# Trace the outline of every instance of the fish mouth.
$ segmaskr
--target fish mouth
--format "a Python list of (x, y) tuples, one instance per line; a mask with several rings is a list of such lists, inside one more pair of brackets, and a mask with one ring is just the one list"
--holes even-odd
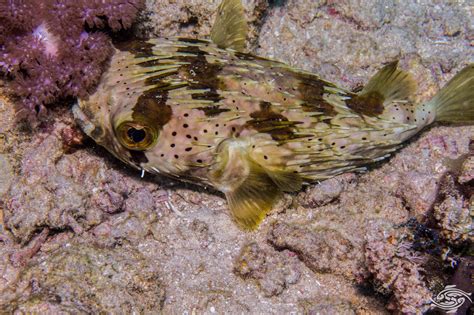
[(81, 101), (78, 101), (73, 105), (72, 110), (73, 115), (76, 122), (81, 128), (88, 136), (91, 136), (95, 128), (95, 126), (91, 121), (89, 117), (83, 112), (79, 103)]
[(110, 151), (114, 156), (126, 163), (130, 164), (128, 159), (126, 157), (130, 158), (130, 154), (127, 154), (127, 150), (124, 149), (121, 145), (114, 141), (114, 139), (109, 130), (107, 126), (101, 126), (97, 121), (93, 121), (98, 118), (94, 116), (89, 112), (87, 107), (87, 103), (81, 103), (80, 99), (72, 106), (72, 111), (75, 121), (83, 131), (87, 135), (91, 138), (98, 144), (104, 147)]
[(97, 121), (97, 117), (92, 114), (85, 106), (85, 110), (82, 103), (81, 105), (81, 100), (77, 100), (79, 101), (73, 105), (72, 110), (75, 121), (80, 127), (83, 131), (86, 134), (90, 137), (96, 142), (104, 146), (113, 142), (107, 136), (106, 131), (107, 129), (101, 126)]

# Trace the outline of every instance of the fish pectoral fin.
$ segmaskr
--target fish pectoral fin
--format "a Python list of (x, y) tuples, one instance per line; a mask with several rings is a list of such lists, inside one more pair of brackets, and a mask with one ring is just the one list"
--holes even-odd
[(408, 100), (415, 93), (417, 86), (416, 82), (410, 74), (398, 68), (398, 61), (394, 61), (384, 67), (370, 79), (367, 84), (359, 94), (357, 98), (362, 99), (366, 98), (369, 100), (372, 98), (376, 98), (385, 103), (397, 100)]
[(254, 159), (251, 155), (253, 144), (252, 139), (244, 138), (222, 140), (217, 149), (215, 161), (210, 169), (209, 175), (209, 179), (215, 187), (225, 193), (233, 218), (240, 227), (245, 230), (252, 230), (257, 228), (260, 223), (278, 200), (286, 192), (295, 191), (301, 189), (302, 181), (300, 175), (274, 167), (269, 167), (264, 163)]
[(221, 48), (231, 48), (240, 51), (244, 51), (246, 38), (248, 31), (248, 26), (246, 20), (243, 6), (240, 0), (223, 0), (218, 9), (217, 16), (211, 31), (211, 40)]
[(286, 192), (293, 192), (298, 191), (302, 189), (303, 181), (300, 175), (296, 173), (285, 171), (272, 171), (268, 170), (267, 173), (268, 175), (280, 190)]
[(232, 191), (225, 193), (233, 218), (240, 227), (245, 230), (253, 230), (257, 228), (266, 215), (271, 209), (275, 203), (282, 195), (282, 191), (274, 181), (261, 166), (254, 162), (250, 162), (250, 169), (247, 177), (237, 188)]

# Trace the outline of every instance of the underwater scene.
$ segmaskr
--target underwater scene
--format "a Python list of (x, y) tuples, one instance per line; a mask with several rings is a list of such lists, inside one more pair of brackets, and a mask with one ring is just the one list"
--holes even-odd
[(0, 0), (0, 314), (474, 314), (474, 10), (470, 1), (311, 0)]

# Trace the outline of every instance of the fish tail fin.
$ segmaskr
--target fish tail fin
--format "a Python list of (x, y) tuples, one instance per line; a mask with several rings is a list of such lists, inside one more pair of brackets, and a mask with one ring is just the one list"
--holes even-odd
[(435, 113), (435, 121), (450, 123), (474, 123), (474, 63), (467, 66), (451, 79), (427, 104)]

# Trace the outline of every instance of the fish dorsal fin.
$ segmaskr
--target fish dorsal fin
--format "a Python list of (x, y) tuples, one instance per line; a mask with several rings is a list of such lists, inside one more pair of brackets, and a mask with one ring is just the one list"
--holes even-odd
[(278, 199), (281, 197), (282, 193), (279, 188), (261, 166), (251, 161), (250, 166), (249, 173), (245, 180), (235, 189), (225, 194), (233, 217), (237, 224), (244, 230), (255, 230)]
[(383, 98), (383, 102), (386, 103), (397, 100), (407, 100), (415, 93), (417, 85), (412, 76), (408, 73), (399, 69), (398, 66), (398, 61), (394, 61), (384, 67), (371, 78), (367, 84), (359, 94), (359, 97), (373, 97), (376, 95)]
[(398, 68), (398, 60), (387, 65), (372, 77), (362, 91), (350, 99), (346, 101), (347, 106), (357, 113), (369, 116), (377, 116), (383, 113), (386, 104), (388, 104), (393, 101), (401, 101), (408, 100), (414, 93), (416, 89), (416, 83), (410, 74), (399, 69)]
[(211, 32), (211, 40), (221, 48), (231, 48), (242, 52), (245, 48), (245, 43), (248, 29), (243, 6), (240, 0), (222, 0), (222, 1), (218, 9), (217, 16)]

